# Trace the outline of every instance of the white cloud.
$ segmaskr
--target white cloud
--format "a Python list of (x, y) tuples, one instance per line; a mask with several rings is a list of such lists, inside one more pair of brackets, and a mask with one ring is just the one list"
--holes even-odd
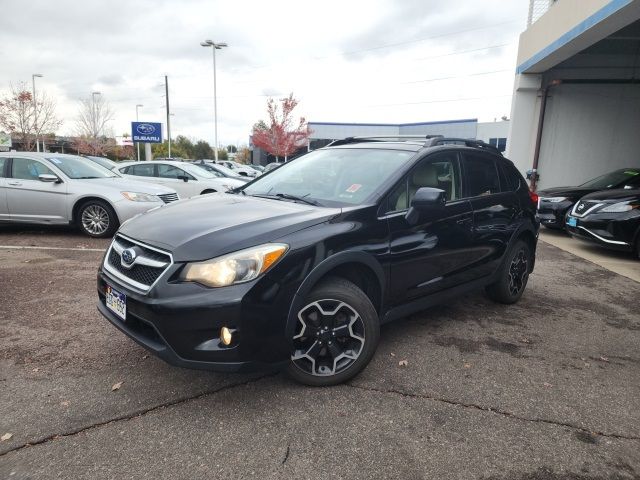
[(226, 42), (231, 46), (217, 53), (219, 137), (222, 144), (246, 141), (251, 126), (265, 115), (266, 95), (285, 95), (292, 90), (301, 101), (299, 114), (316, 121), (405, 122), (466, 118), (489, 120), (509, 113), (518, 35), (526, 23), (526, 1), (416, 0), (397, 2), (390, 0), (328, 1), (312, 4), (284, 0), (279, 2), (190, 0), (186, 1), (111, 1), (33, 0), (26, 4), (19, 0), (4, 0), (2, 17), (12, 19), (0, 28), (0, 90), (20, 80), (30, 81), (32, 72), (45, 74), (37, 85), (56, 98), (64, 124), (60, 133), (73, 133), (78, 99), (98, 90), (109, 100), (116, 113), (113, 129), (118, 133), (127, 131), (139, 102), (141, 120), (164, 121), (164, 75), (169, 75), (173, 133), (213, 141), (213, 88), (211, 51), (198, 45), (205, 38)]

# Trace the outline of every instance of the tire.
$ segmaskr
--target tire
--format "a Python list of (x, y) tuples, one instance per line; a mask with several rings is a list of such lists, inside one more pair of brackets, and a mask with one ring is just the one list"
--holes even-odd
[(78, 210), (77, 221), (78, 228), (85, 234), (94, 238), (100, 238), (111, 237), (115, 233), (119, 226), (119, 220), (114, 210), (107, 202), (99, 200), (90, 200), (80, 206)]
[(369, 298), (354, 284), (341, 278), (331, 277), (315, 288), (305, 300), (305, 304), (299, 312), (293, 339), (293, 353), (287, 372), (292, 379), (306, 385), (320, 387), (336, 385), (352, 379), (366, 367), (375, 353), (379, 339), (380, 331), (378, 315)]
[(505, 304), (512, 304), (517, 302), (521, 297), (527, 285), (532, 262), (531, 248), (524, 240), (518, 240), (507, 253), (498, 273), (498, 280), (485, 288), (487, 295), (494, 301)]

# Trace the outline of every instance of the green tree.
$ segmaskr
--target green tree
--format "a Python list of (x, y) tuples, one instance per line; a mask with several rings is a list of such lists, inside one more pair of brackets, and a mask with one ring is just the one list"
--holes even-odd
[(210, 159), (214, 157), (214, 153), (209, 143), (203, 140), (199, 140), (194, 146), (194, 159)]
[[(168, 141), (164, 141), (163, 143), (157, 144), (152, 144), (152, 153), (154, 158), (161, 157), (168, 157)], [(187, 156), (189, 152), (185, 151), (182, 146), (172, 142), (171, 149), (171, 158), (191, 158)], [(145, 146), (141, 145), (141, 155)]]
[(172, 143), (172, 156), (178, 156), (173, 154), (174, 145), (178, 148), (184, 153), (183, 158), (188, 158), (190, 159), (195, 158), (194, 144), (190, 139), (184, 136), (180, 135), (176, 137), (174, 144)]
[(228, 154), (226, 149), (224, 148), (219, 148), (218, 151), (218, 159), (221, 160), (228, 160)]
[(234, 145), (228, 145), (226, 148), (228, 153), (237, 153), (238, 151), (237, 147)]

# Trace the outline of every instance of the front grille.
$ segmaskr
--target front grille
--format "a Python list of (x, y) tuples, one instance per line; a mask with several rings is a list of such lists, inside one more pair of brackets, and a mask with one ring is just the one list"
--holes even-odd
[(600, 205), (597, 201), (583, 201), (578, 202), (573, 209), (572, 214), (576, 216), (581, 217), (585, 215), (589, 212), (596, 207)]
[[(105, 270), (124, 282), (140, 290), (148, 291), (161, 275), (168, 269), (172, 262), (172, 258), (169, 254), (158, 250), (138, 242), (133, 242), (119, 235), (114, 238), (104, 263)], [(131, 266), (123, 265), (122, 256), (122, 252), (128, 249), (134, 249), (136, 253), (135, 259)]]
[(179, 199), (177, 193), (171, 193), (167, 194), (163, 194), (157, 196), (165, 203), (170, 203)]

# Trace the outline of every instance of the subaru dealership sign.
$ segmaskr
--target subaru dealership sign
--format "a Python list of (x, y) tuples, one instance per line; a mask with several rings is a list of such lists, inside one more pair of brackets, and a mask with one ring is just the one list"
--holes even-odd
[(162, 127), (161, 123), (141, 122), (132, 122), (132, 138), (133, 142), (148, 143), (162, 143)]

